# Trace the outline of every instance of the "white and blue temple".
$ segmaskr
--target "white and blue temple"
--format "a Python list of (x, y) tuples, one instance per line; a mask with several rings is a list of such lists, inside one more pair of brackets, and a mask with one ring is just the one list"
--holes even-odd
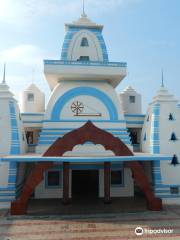
[(113, 198), (134, 197), (139, 190), (143, 193), (149, 210), (161, 210), (164, 204), (180, 204), (180, 114), (180, 106), (177, 99), (162, 85), (149, 105), (145, 114), (142, 113), (141, 95), (129, 86), (122, 92), (117, 92), (116, 88), (126, 76), (127, 66), (125, 62), (110, 62), (102, 32), (104, 27), (93, 22), (83, 13), (77, 21), (65, 25), (66, 32), (62, 49), (60, 60), (44, 60), (44, 73), (51, 92), (50, 99), (45, 107), (45, 94), (33, 83), (24, 90), (21, 95), (21, 111), (5, 80), (5, 73), (0, 87), (0, 208), (10, 208), (11, 215), (19, 215), (28, 213), (28, 204), (30, 199), (59, 199), (65, 204), (72, 203), (75, 196), (88, 195), (103, 199), (104, 203), (113, 203)]

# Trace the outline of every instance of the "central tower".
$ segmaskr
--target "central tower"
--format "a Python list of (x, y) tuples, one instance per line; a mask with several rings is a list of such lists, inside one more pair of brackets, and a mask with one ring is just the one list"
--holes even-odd
[(61, 60), (44, 60), (44, 72), (48, 83), (52, 91), (50, 99), (46, 109), (44, 123), (37, 151), (39, 153), (43, 153), (53, 142), (57, 137), (51, 132), (52, 136), (50, 137), (46, 129), (61, 129), (64, 134), (64, 129), (66, 124), (66, 129), (75, 129), (81, 126), (89, 120), (94, 122), (99, 128), (110, 128), (114, 127), (125, 130), (123, 133), (124, 134), (123, 139), (126, 144), (130, 144), (129, 137), (126, 131), (126, 126), (123, 113), (120, 106), (119, 98), (115, 90), (116, 87), (126, 75), (126, 63), (122, 62), (109, 62), (106, 45), (102, 34), (103, 26), (94, 23), (83, 13), (79, 19), (69, 24), (65, 24), (65, 28), (66, 32), (61, 54)]

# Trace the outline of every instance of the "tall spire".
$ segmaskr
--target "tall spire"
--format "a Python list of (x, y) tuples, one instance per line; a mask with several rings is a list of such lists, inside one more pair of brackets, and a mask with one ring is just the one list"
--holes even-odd
[(6, 82), (6, 64), (4, 62), (4, 66), (3, 77), (2, 84), (5, 84)]
[(83, 17), (87, 17), (86, 13), (85, 12), (85, 0), (83, 0), (83, 7), (82, 11), (83, 9), (81, 16)]
[(161, 87), (164, 88), (164, 73), (162, 68), (162, 78)]
[(33, 85), (34, 81), (35, 71), (33, 67), (32, 71), (31, 82)]

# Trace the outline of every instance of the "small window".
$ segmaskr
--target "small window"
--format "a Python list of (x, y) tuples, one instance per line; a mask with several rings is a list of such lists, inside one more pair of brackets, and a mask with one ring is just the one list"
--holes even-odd
[(55, 170), (51, 170), (47, 172), (47, 187), (56, 187), (60, 186), (60, 171)]
[(135, 96), (129, 96), (129, 102), (131, 103), (135, 103)]
[(145, 132), (143, 140), (146, 141), (147, 137), (146, 138), (146, 134)]
[(171, 112), (169, 115), (169, 119), (170, 121), (174, 120), (173, 114)]
[(33, 102), (34, 100), (34, 94), (32, 93), (28, 93), (27, 98), (29, 102)]
[(129, 134), (131, 139), (132, 144), (138, 144), (138, 135), (137, 131), (133, 130), (128, 131), (131, 133)]
[(116, 171), (111, 171), (111, 185), (122, 185), (123, 181), (123, 177), (122, 170), (118, 170)]
[(179, 188), (177, 187), (170, 187), (170, 193), (173, 194), (179, 194)]
[(148, 122), (149, 122), (149, 118), (150, 119), (148, 114), (147, 121)]
[(89, 56), (79, 56), (81, 57), (77, 60), (80, 61), (89, 61)]
[(82, 38), (81, 45), (81, 47), (88, 47), (89, 46), (87, 38), (83, 37), (85, 38)]
[(172, 132), (170, 140), (172, 141), (176, 141), (177, 139), (176, 135), (177, 134), (173, 133)]
[(29, 144), (33, 144), (34, 142), (34, 136), (33, 131), (27, 131), (26, 134), (27, 143)]

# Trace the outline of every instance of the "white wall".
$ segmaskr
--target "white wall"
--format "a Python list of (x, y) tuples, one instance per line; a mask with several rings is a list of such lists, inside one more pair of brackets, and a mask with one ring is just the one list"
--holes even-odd
[[(178, 108), (176, 103), (172, 102), (173, 103), (161, 103), (160, 112), (161, 112), (160, 117), (160, 149), (161, 153), (174, 156), (172, 155), (176, 154), (180, 163), (180, 113), (180, 109)], [(180, 165), (176, 165), (175, 167), (169, 164), (169, 162), (165, 162), (161, 161), (162, 180), (164, 184), (170, 184), (174, 185), (179, 184), (180, 186)], [(170, 137), (173, 132), (175, 133), (178, 140), (176, 141), (170, 141)], [(170, 121), (168, 118), (170, 113), (172, 113), (175, 119), (175, 120)], [(179, 202), (180, 204), (180, 200), (179, 198)]]
[[(110, 188), (111, 193), (111, 197), (130, 197), (134, 196), (134, 183), (132, 177), (132, 173), (130, 169), (126, 168), (124, 168), (124, 184), (121, 186), (117, 187), (111, 186), (111, 190)], [(99, 197), (104, 197), (104, 170), (100, 170), (99, 173)]]
[[(57, 188), (46, 187), (45, 184), (45, 175), (44, 173), (44, 178), (42, 182), (35, 188), (35, 198), (37, 199), (41, 199), (45, 198), (43, 199), (51, 198), (49, 199), (58, 198), (62, 198), (63, 196), (63, 171), (61, 171), (61, 178), (62, 176), (61, 183), (62, 183), (61, 187)], [(70, 169), (69, 177), (69, 181), (70, 185), (69, 190), (69, 195), (71, 199), (71, 182), (72, 176), (72, 172)]]
[[(152, 127), (152, 123), (154, 116), (152, 116), (152, 107), (151, 109), (150, 105), (148, 109), (145, 117), (143, 126), (141, 136), (141, 151), (145, 153), (150, 153), (151, 149), (150, 148), (150, 140)], [(146, 135), (146, 142), (144, 139), (145, 133)], [(149, 116), (149, 121), (147, 121), (147, 120)]]
[(8, 185), (8, 177), (9, 163), (0, 162), (0, 188), (6, 188)]

